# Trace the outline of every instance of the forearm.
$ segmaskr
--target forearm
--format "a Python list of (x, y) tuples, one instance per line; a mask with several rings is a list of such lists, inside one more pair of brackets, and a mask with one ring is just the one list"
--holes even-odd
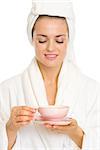
[(15, 143), (16, 142), (17, 132), (11, 130), (10, 131), (6, 125), (7, 136), (8, 138), (8, 150), (11, 150)]
[(76, 132), (70, 133), (68, 134), (71, 139), (76, 143), (79, 148), (82, 148), (82, 145), (84, 133), (80, 127), (79, 127), (74, 131)]

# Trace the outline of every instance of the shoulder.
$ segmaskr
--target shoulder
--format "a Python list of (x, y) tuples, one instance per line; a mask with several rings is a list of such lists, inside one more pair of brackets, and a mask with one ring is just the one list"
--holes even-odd
[(94, 89), (92, 90), (96, 91), (100, 90), (100, 85), (99, 81), (96, 80), (82, 73), (81, 74), (81, 78), (85, 83), (87, 88)]
[(85, 91), (89, 94), (90, 92), (91, 96), (93, 91), (93, 95), (95, 93), (97, 93), (95, 94), (100, 93), (100, 85), (99, 81), (96, 80), (88, 76), (82, 72), (80, 68), (77, 67), (77, 65), (71, 63), (70, 65), (71, 65), (70, 69), (71, 67), (73, 71), (73, 76), (75, 76), (75, 78), (77, 86), (83, 89), (83, 91)]
[(78, 97), (83, 100), (80, 100), (81, 102), (84, 101), (86, 109), (88, 112), (92, 110), (94, 107), (95, 105), (96, 110), (100, 105), (100, 85), (99, 81), (96, 80), (90, 77), (83, 73), (80, 69), (77, 71), (77, 66), (73, 68), (75, 69), (77, 73), (76, 72), (78, 79), (77, 77), (77, 81), (76, 84), (77, 82), (76, 89), (78, 86)]
[(13, 86), (21, 83), (22, 81), (22, 79), (25, 75), (26, 77), (27, 72), (27, 68), (25, 68), (22, 72), (11, 77), (5, 80), (0, 83), (0, 89), (3, 88), (8, 88), (13, 87)]
[(86, 95), (87, 105), (90, 105), (92, 108), (92, 105), (98, 104), (98, 103), (100, 100), (100, 85), (99, 81), (96, 80), (88, 76), (81, 72), (80, 73), (81, 86), (79, 87), (82, 87), (83, 91), (82, 92), (84, 98)]
[(78, 73), (76, 74), (80, 76), (79, 77), (81, 80), (82, 81), (86, 83), (86, 85), (90, 86), (91, 87), (95, 87), (99, 88), (100, 86), (100, 82), (90, 77), (82, 72), (80, 68), (76, 67), (78, 66), (73, 64), (73, 66), (74, 70)]
[(0, 95), (4, 95), (10, 92), (14, 93), (12, 92), (14, 91), (15, 92), (18, 86), (19, 87), (20, 86), (22, 81), (21, 82), (22, 74), (18, 74), (14, 76), (8, 79), (7, 79), (0, 83)]
[(0, 89), (3, 88), (7, 88), (14, 85), (16, 82), (20, 81), (21, 74), (20, 76), (20, 74), (15, 76), (14, 76), (8, 79), (7, 79), (0, 83)]

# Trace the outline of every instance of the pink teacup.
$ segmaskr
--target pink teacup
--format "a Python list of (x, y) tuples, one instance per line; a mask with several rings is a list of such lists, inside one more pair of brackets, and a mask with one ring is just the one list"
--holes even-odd
[(48, 106), (43, 106), (42, 108), (42, 106), (38, 108), (38, 112), (40, 113), (42, 118), (45, 120), (61, 120), (62, 119), (68, 114), (69, 108), (68, 106), (58, 106), (50, 105)]

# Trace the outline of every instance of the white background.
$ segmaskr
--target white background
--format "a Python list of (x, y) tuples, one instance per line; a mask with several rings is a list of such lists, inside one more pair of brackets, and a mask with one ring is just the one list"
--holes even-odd
[[(34, 55), (34, 51), (28, 40), (27, 35), (26, 29), (27, 23), (27, 17), (30, 11), (31, 5), (31, 1), (33, 0), (0, 0), (0, 82), (1, 82), (21, 72), (28, 66), (32, 59)], [(100, 83), (100, 66), (99, 68), (100, 60), (100, 9), (99, 0), (73, 0), (75, 16), (76, 16), (76, 34), (74, 46), (77, 63), (78, 65), (84, 73), (90, 77), (95, 79), (99, 81)]]

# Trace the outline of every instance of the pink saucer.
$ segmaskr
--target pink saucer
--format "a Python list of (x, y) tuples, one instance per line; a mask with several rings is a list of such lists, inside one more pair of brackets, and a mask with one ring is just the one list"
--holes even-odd
[(38, 117), (37, 119), (33, 121), (33, 122), (41, 124), (47, 124), (45, 123), (52, 125), (69, 125), (70, 123), (70, 118), (66, 118), (68, 117), (61, 119), (63, 120), (43, 120), (43, 118), (42, 117)]

